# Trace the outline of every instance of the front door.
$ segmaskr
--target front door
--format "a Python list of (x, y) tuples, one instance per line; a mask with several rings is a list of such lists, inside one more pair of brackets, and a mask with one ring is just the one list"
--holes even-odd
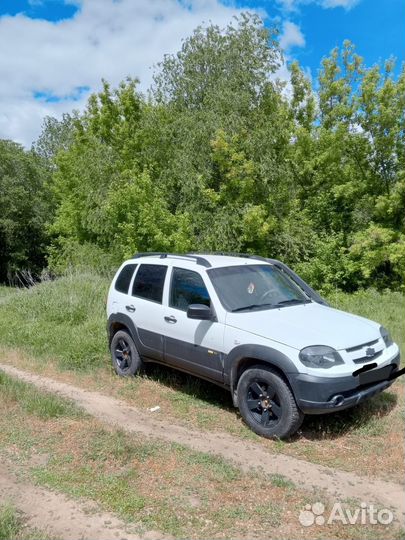
[(221, 382), (223, 381), (223, 339), (224, 329), (223, 324), (213, 321), (188, 319), (187, 314), (187, 309), (190, 304), (204, 304), (210, 306), (210, 298), (202, 277), (198, 272), (182, 268), (173, 267), (171, 277), (168, 305), (164, 307), (164, 334), (165, 338), (164, 353), (166, 363), (183, 370), (209, 379)]

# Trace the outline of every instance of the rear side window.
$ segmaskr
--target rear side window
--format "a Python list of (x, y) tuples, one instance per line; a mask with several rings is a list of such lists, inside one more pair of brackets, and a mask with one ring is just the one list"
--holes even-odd
[(156, 302), (162, 303), (164, 283), (167, 270), (167, 266), (158, 265), (141, 264), (135, 278), (132, 291), (132, 295)]
[(128, 294), (130, 282), (137, 264), (129, 264), (124, 266), (119, 275), (115, 283), (115, 290), (122, 293)]
[(171, 281), (170, 302), (170, 306), (181, 310), (186, 311), (189, 305), (194, 304), (202, 304), (210, 306), (210, 298), (201, 276), (199, 273), (185, 269), (175, 268), (174, 267)]

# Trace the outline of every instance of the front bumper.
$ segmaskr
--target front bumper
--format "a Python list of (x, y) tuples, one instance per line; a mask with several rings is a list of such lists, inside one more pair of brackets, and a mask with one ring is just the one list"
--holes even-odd
[[(391, 362), (388, 366), (370, 371), (356, 376), (333, 377), (320, 377), (304, 374), (290, 374), (290, 382), (299, 408), (306, 414), (322, 414), (342, 410), (354, 406), (375, 395), (381, 392), (393, 384), (400, 362), (400, 355), (398, 354)], [(365, 373), (373, 373), (372, 382), (366, 384), (362, 383)]]

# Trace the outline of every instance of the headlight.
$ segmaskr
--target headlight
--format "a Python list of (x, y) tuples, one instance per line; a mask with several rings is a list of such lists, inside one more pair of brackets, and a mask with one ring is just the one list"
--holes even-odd
[(385, 343), (386, 347), (388, 347), (392, 345), (393, 343), (393, 341), (389, 332), (385, 327), (381, 326), (380, 329), (380, 333)]
[(344, 364), (344, 362), (338, 352), (334, 348), (327, 346), (318, 345), (314, 346), (310, 346), (305, 348), (300, 351), (299, 356), (301, 362), (308, 367), (315, 368), (320, 368), (327, 369), (337, 365)]

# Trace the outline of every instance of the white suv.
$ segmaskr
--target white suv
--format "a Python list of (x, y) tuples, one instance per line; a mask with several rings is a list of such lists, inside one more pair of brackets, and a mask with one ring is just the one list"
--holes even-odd
[(323, 299), (289, 268), (279, 261), (259, 257), (191, 254), (146, 253), (136, 255), (121, 266), (111, 283), (107, 305), (109, 342), (115, 371), (122, 376), (135, 375), (145, 361), (162, 363), (230, 389), (234, 404), (252, 430), (265, 437), (288, 437), (298, 429), (305, 414), (320, 414), (348, 408), (386, 389), (404, 370), (399, 370), (400, 352), (387, 331), (375, 322), (331, 308)]

